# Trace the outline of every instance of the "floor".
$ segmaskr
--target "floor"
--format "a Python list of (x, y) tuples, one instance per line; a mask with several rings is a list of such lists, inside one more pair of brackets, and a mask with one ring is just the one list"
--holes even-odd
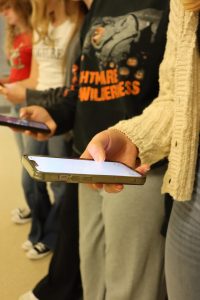
[[(10, 217), (10, 213), (13, 208), (20, 207), (24, 207), (25, 203), (20, 183), (21, 177), (21, 159), (18, 153), (13, 133), (10, 129), (0, 126), (0, 300), (17, 300), (21, 294), (33, 288), (36, 283), (47, 273), (50, 257), (49, 256), (39, 261), (30, 261), (21, 248), (21, 244), (26, 240), (30, 224), (22, 225), (16, 225), (11, 222)], [(2, 47), (3, 43), (2, 38), (4, 36), (3, 31), (3, 24), (0, 16), (0, 77), (8, 73), (8, 69)], [(8, 102), (0, 96), (0, 114), (9, 112), (10, 106)]]
[(25, 255), (25, 254), (21, 248), (21, 244), (26, 240), (30, 224), (18, 225), (13, 224), (10, 219), (10, 213), (13, 208), (20, 207), (24, 207), (25, 203), (20, 183), (21, 162), (18, 153), (12, 131), (5, 127), (0, 127), (0, 138), (1, 142), (0, 151), (0, 190), (1, 188), (0, 197), (0, 300), (17, 300), (20, 295), (28, 290), (32, 289), (39, 279), (40, 279), (47, 273), (50, 256), (46, 257), (39, 261), (30, 261)]

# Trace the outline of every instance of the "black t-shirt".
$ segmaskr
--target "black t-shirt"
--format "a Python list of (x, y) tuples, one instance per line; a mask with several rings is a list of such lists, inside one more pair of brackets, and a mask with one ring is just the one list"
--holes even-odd
[(163, 56), (165, 46), (167, 25), (168, 23), (169, 1), (163, 0), (134, 1), (130, 0), (95, 0), (83, 26), (81, 38), (82, 42), (82, 53), (79, 66), (76, 66), (80, 73), (79, 84), (79, 98), (76, 109), (76, 117), (74, 125), (75, 148), (80, 152), (82, 152), (92, 137), (98, 132), (105, 129), (123, 119), (127, 119), (142, 112), (158, 94), (158, 69)]

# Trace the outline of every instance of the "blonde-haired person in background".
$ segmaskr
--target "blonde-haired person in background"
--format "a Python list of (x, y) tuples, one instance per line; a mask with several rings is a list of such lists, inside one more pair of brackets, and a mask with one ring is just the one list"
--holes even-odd
[[(76, 32), (80, 25), (83, 19), (83, 13), (80, 8), (82, 4), (67, 0), (32, 0), (33, 10), (32, 21), (34, 32), (32, 63), (30, 78), (19, 83), (8, 85), (2, 90), (10, 102), (24, 105), (29, 104), (24, 102), (24, 98), (19, 99), (19, 95), (26, 93), (26, 88), (30, 88), (38, 90), (45, 90), (49, 88), (56, 88), (70, 82), (69, 78), (70, 74), (65, 67), (70, 49), (70, 40)], [(46, 183), (39, 183), (31, 179), (27, 172), (23, 170), (22, 182), (26, 200), (31, 211), (32, 221), (31, 229), (27, 240), (23, 243), (22, 247), (26, 252), (27, 257), (31, 259), (38, 259), (43, 257), (50, 253), (50, 250), (54, 250), (57, 238), (59, 218), (58, 217), (60, 212), (61, 202), (68, 197), (68, 189), (66, 183), (52, 183), (51, 188), (53, 192), (54, 202), (52, 205), (48, 192)], [(24, 152), (38, 155), (67, 156), (71, 155), (71, 138), (70, 134), (64, 134), (53, 138), (46, 142), (40, 142), (36, 141), (31, 138), (27, 139)], [(13, 222), (22, 223), (27, 219), (27, 212), (18, 209), (12, 217)]]
[[(66, 199), (63, 199), (61, 206), (61, 212), (59, 218), (59, 228), (58, 237), (47, 275), (38, 282), (33, 289), (33, 290), (26, 293), (20, 297), (20, 300), (32, 300), (34, 299), (53, 300), (57, 299), (62, 300), (82, 300), (82, 289), (79, 264), (79, 243), (78, 204), (77, 184), (67, 184), (68, 194)], [(80, 47), (80, 29), (84, 16), (87, 11), (86, 5), (80, 1), (78, 4), (79, 11), (78, 12), (78, 17), (76, 20), (76, 25), (72, 33), (70, 40), (70, 45), (67, 50), (66, 71), (67, 69), (66, 86), (69, 86), (71, 82), (70, 77), (72, 65), (76, 60), (79, 55)], [(42, 100), (41, 93), (43, 92), (26, 90), (27, 104), (39, 103), (40, 105), (45, 106), (56, 104), (55, 99), (49, 99), (45, 96)], [(21, 100), (24, 96), (23, 95), (24, 92), (21, 88)], [(43, 29), (45, 28), (45, 23)]]
[[(94, 137), (87, 147), (82, 157), (101, 161), (107, 159), (121, 161), (135, 168), (136, 159), (139, 155), (142, 164), (137, 170), (144, 172), (148, 169), (145, 163), (150, 165), (164, 157), (169, 156), (169, 165), (164, 180), (162, 191), (170, 194), (175, 199), (168, 229), (166, 247), (166, 275), (169, 300), (195, 300), (200, 299), (200, 287), (199, 283), (200, 269), (200, 151), (199, 147), (200, 121), (200, 80), (199, 76), (200, 68), (200, 1), (194, 0), (171, 0), (171, 10), (167, 44), (164, 59), (160, 69), (160, 92), (158, 98), (145, 110), (141, 116), (119, 123), (114, 127), (100, 133)], [(104, 185), (104, 189), (109, 192), (118, 192), (123, 189), (123, 185)]]

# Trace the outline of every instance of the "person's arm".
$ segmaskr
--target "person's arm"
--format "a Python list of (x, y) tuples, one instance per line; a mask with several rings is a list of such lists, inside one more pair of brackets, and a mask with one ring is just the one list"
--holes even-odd
[(45, 123), (48, 127), (50, 131), (50, 133), (49, 134), (43, 133), (20, 129), (14, 130), (28, 135), (40, 141), (43, 141), (48, 139), (55, 134), (56, 128), (57, 127), (56, 124), (45, 108), (44, 108), (40, 106), (31, 106), (29, 107), (25, 107), (21, 108), (20, 113), (20, 118), (29, 120), (30, 121), (36, 121)]
[(57, 87), (59, 88), (44, 90), (45, 91), (40, 91), (29, 89), (26, 90), (25, 98), (27, 106), (37, 105), (42, 106), (46, 108), (49, 108), (57, 104), (64, 102), (66, 98), (65, 95), (66, 87)]
[(9, 77), (4, 77), (0, 78), (0, 83), (5, 84), (9, 83)]
[[(39, 110), (39, 106), (43, 107), (49, 114), (56, 124), (57, 130), (52, 133), (60, 134), (65, 132), (73, 128), (75, 112), (76, 108), (76, 103), (78, 96), (78, 90), (70, 91), (66, 96), (66, 88), (64, 87), (62, 88), (52, 89), (44, 91), (28, 90), (26, 97), (28, 106), (21, 109), (21, 117), (37, 121), (46, 122), (42, 118), (38, 120)], [(38, 138), (36, 135), (32, 137)], [(36, 117), (38, 119), (33, 119)]]
[(44, 91), (39, 91), (27, 90), (27, 96), (26, 100), (28, 106), (33, 105), (38, 105), (43, 107), (47, 110), (54, 120), (56, 122), (57, 126), (56, 134), (60, 134), (69, 130), (73, 128), (75, 112), (76, 107), (76, 103), (78, 96), (78, 87), (73, 91), (69, 91), (67, 95), (65, 95), (66, 91), (65, 87), (62, 88), (52, 89)]
[(173, 120), (174, 116), (174, 101), (175, 93), (174, 95), (175, 79), (175, 73), (177, 49), (177, 40), (179, 40), (180, 29), (177, 25), (177, 20), (179, 20), (180, 16), (183, 12), (183, 8), (181, 4), (177, 5), (176, 1), (171, 1), (171, 9), (169, 25), (167, 35), (167, 42), (163, 62), (161, 63), (159, 76), (160, 90), (158, 97), (153, 102), (150, 106), (145, 109), (142, 115), (126, 121), (122, 121), (112, 128), (120, 131), (124, 134), (136, 145), (139, 150), (139, 156), (142, 163), (146, 163), (150, 165), (168, 156), (171, 144)]
[[(81, 158), (86, 159), (92, 159), (96, 161), (106, 161), (104, 160), (113, 161), (117, 161), (125, 164), (132, 168), (136, 168), (136, 161), (138, 154), (138, 150), (136, 146), (123, 134), (117, 130), (106, 130), (101, 132), (94, 136), (81, 156)], [(108, 192), (120, 192), (123, 188), (123, 184), (106, 184), (105, 186), (102, 184), (90, 184), (90, 188), (99, 189), (103, 187)], [(143, 170), (138, 170), (141, 171)]]
[[(137, 170), (145, 174), (148, 170), (150, 165), (165, 157), (169, 154), (172, 133), (172, 128), (174, 113), (174, 100), (175, 70), (175, 59), (177, 51), (177, 47), (176, 43), (178, 32), (176, 31), (177, 27), (174, 21), (178, 16), (178, 10), (171, 6), (170, 22), (168, 32), (166, 49), (163, 61), (160, 67), (160, 91), (159, 95), (149, 107), (145, 109), (142, 115), (128, 120), (122, 121), (109, 129), (98, 134), (91, 140), (81, 157), (87, 159), (93, 159), (97, 161), (109, 160), (122, 162), (134, 168), (137, 168), (137, 157), (140, 157), (140, 164), (141, 164)], [(121, 185), (104, 185), (104, 189), (109, 192), (118, 192), (122, 190), (123, 186)], [(102, 185), (94, 185), (95, 188), (102, 188)]]
[(51, 89), (47, 91), (32, 91), (32, 95), (35, 94), (35, 98), (37, 96), (41, 103), (42, 100), (48, 104), (46, 108), (44, 104), (39, 106), (37, 105), (28, 106), (21, 108), (20, 113), (20, 118), (29, 120), (34, 121), (42, 122), (46, 124), (50, 128), (51, 132), (50, 134), (35, 133), (30, 131), (27, 131), (24, 133), (38, 140), (45, 140), (55, 134), (60, 134), (68, 131), (73, 128), (75, 114), (76, 108), (76, 103), (78, 95), (77, 91), (73, 91), (69, 92), (66, 96), (62, 93), (66, 90), (64, 88), (56, 89)]
[[(57, 124), (57, 129), (56, 133), (59, 134), (65, 131), (73, 128), (74, 118), (76, 106), (76, 102), (78, 98), (79, 84), (79, 73), (78, 68), (76, 73), (73, 78), (73, 71), (71, 78), (71, 84), (70, 88), (63, 87), (61, 88), (51, 89), (44, 91), (26, 90), (26, 104), (30, 106), (31, 105), (39, 105), (47, 109), (47, 110), (53, 118)], [(80, 55), (76, 60), (75, 65), (80, 66)], [(69, 78), (69, 73), (68, 76)]]
[(31, 71), (30, 76), (28, 79), (21, 81), (6, 84), (4, 89), (2, 91), (7, 100), (13, 104), (19, 104), (24, 103), (26, 95), (26, 89), (29, 88), (35, 89), (37, 84), (38, 72), (38, 65), (34, 58), (32, 56)]

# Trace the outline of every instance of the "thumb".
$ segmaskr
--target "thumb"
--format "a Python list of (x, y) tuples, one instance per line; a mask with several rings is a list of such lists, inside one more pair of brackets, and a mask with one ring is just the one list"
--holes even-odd
[(88, 151), (94, 160), (97, 161), (102, 162), (100, 161), (105, 161), (106, 156), (105, 151), (101, 143), (93, 142), (91, 142), (88, 146)]
[(27, 107), (24, 107), (20, 109), (20, 115), (19, 113), (20, 118), (25, 119), (31, 116), (32, 112), (31, 108)]
[(81, 156), (81, 158), (88, 159), (92, 159), (96, 161), (104, 161), (105, 159), (105, 152), (101, 144), (91, 141), (88, 145), (86, 149)]

